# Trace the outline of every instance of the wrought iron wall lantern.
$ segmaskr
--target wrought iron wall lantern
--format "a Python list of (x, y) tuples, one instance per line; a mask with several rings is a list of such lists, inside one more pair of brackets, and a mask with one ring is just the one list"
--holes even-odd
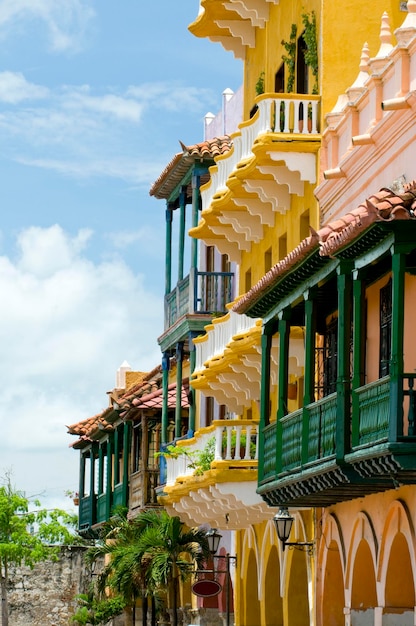
[[(225, 626), (230, 626), (231, 583), (230, 562), (232, 561), (236, 564), (237, 557), (229, 554), (223, 555), (216, 555), (222, 537), (215, 528), (206, 532), (206, 536), (211, 557), (213, 561), (213, 570), (206, 569), (196, 570), (197, 577), (199, 575), (213, 574), (215, 579), (217, 574), (225, 574), (225, 583), (226, 617)], [(208, 581), (199, 580), (193, 586), (193, 592), (199, 595), (208, 597), (211, 595), (216, 595), (222, 590), (222, 586), (218, 583), (216, 583), (218, 589), (212, 593), (203, 591), (200, 595), (195, 588), (201, 583), (208, 582), (214, 583), (214, 581)], [(215, 560), (219, 560), (222, 564), (225, 560), (225, 569), (219, 569), (215, 567)], [(202, 583), (201, 588), (203, 587)]]
[(282, 550), (284, 551), (286, 547), (297, 549), (307, 552), (309, 556), (312, 556), (314, 551), (314, 542), (288, 542), (294, 520), (293, 516), (291, 516), (287, 508), (282, 506), (272, 519), (275, 525), (278, 537), (282, 544)]

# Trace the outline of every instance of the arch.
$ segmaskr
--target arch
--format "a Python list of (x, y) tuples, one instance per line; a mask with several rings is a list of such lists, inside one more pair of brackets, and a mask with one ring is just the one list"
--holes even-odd
[(415, 603), (415, 585), (410, 555), (405, 536), (400, 532), (395, 535), (391, 547), (385, 583), (385, 600), (384, 613), (395, 613), (397, 609), (407, 610), (413, 614)]
[(397, 500), (390, 505), (387, 513), (382, 536), (377, 576), (379, 587), (380, 606), (384, 607), (382, 612), (387, 615), (392, 614), (397, 621), (400, 615), (400, 624), (414, 624), (414, 608), (416, 601), (414, 571), (415, 573), (415, 536), (413, 524), (406, 505), (403, 501)]
[(266, 525), (261, 546), (261, 558), (259, 568), (259, 596), (263, 612), (261, 623), (267, 626), (283, 626), (283, 595), (282, 582), (281, 561), (280, 543), (278, 540), (273, 520), (269, 520)]
[(342, 561), (339, 546), (335, 540), (332, 540), (327, 548), (327, 554), (325, 562), (325, 569), (323, 572), (323, 591), (321, 601), (321, 613), (322, 619), (319, 621), (326, 626), (343, 626), (345, 622), (344, 611), (345, 604), (344, 583)]
[(292, 626), (303, 626), (311, 623), (307, 559), (309, 558), (306, 553), (296, 549), (290, 551), (290, 558), (286, 562), (288, 583), (287, 581), (287, 591), (285, 595), (285, 600), (287, 608), (287, 622)]
[(344, 577), (346, 560), (344, 542), (340, 524), (336, 515), (332, 512), (321, 520), (322, 535), (317, 539), (317, 571), (322, 571), (322, 576), (319, 580), (317, 588), (317, 600), (318, 622), (330, 626), (344, 625), (345, 619), (344, 615), (345, 599)]
[(366, 538), (361, 538), (355, 551), (352, 572), (350, 592), (350, 601), (351, 619), (356, 623), (374, 623), (374, 611), (377, 606), (377, 595), (375, 569), (375, 565), (369, 544)]
[(370, 551), (372, 562), (372, 569), (376, 571), (376, 566), (378, 554), (378, 543), (371, 519), (366, 512), (362, 511), (358, 513), (352, 528), (351, 538), (348, 551), (347, 564), (345, 578), (345, 585), (348, 592), (347, 596), (348, 606), (351, 606), (351, 593), (356, 556), (362, 541), (366, 542)]
[(267, 626), (283, 626), (283, 600), (280, 593), (280, 574), (279, 561), (277, 547), (273, 546), (269, 553), (265, 569), (264, 588), (264, 596), (262, 602), (264, 609), (264, 617), (261, 623)]
[(242, 616), (241, 622), (246, 626), (258, 626), (261, 622), (261, 609), (257, 589), (258, 591), (258, 574), (256, 557), (253, 549), (250, 549), (248, 554), (246, 571), (243, 581)]
[[(380, 544), (380, 550), (377, 573), (377, 580), (382, 589), (385, 587), (384, 582), (386, 578), (389, 556), (395, 535), (400, 532), (404, 535), (408, 548), (411, 560), (412, 570), (416, 570), (415, 552), (414, 548), (415, 544), (415, 533), (410, 514), (405, 503), (400, 500), (396, 500), (390, 506), (387, 513)], [(384, 594), (380, 605), (384, 606)]]

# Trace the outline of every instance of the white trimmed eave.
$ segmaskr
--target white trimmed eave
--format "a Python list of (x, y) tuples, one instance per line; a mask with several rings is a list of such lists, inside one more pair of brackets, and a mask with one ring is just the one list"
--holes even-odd
[(264, 29), (269, 19), (270, 4), (278, 4), (278, 0), (201, 0), (198, 18), (188, 27), (195, 36), (206, 37), (212, 41), (221, 44), (225, 50), (232, 52), (237, 59), (245, 60), (247, 48), (255, 48), (256, 29)]
[[(274, 158), (275, 154), (271, 152), (268, 164), (257, 164), (253, 158), (249, 172), (247, 167), (232, 172), (226, 183), (225, 189), (222, 185), (219, 190), (214, 188), (208, 183), (202, 192), (202, 201), (209, 204), (202, 212), (200, 225), (194, 230), (206, 244), (210, 238), (223, 254), (226, 248), (232, 260), (237, 262), (242, 251), (250, 252), (252, 245), (260, 242), (264, 236), (264, 226), (274, 227), (276, 214), (286, 214), (291, 208), (291, 195), (304, 196), (304, 180), (312, 182), (316, 181), (316, 155), (307, 153), (278, 153), (280, 159)], [(219, 240), (224, 240), (229, 243), (220, 245)], [(297, 164), (298, 169), (293, 171), (293, 164)], [(289, 167), (284, 160), (288, 155)], [(214, 176), (212, 182), (216, 182)]]
[(219, 529), (224, 529), (236, 530), (245, 528), (249, 525), (269, 520), (273, 515), (275, 510), (267, 505), (256, 492), (257, 480), (247, 481), (217, 483), (213, 485), (191, 490), (188, 495), (182, 495), (178, 501), (170, 501), (169, 498), (163, 501), (163, 505), (171, 515), (178, 515), (183, 522), (190, 526), (206, 524)]

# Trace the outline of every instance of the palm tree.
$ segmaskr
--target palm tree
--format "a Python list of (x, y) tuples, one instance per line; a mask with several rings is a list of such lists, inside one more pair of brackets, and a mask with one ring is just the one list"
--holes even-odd
[(140, 521), (146, 525), (139, 537), (138, 544), (144, 566), (145, 583), (148, 588), (165, 591), (170, 595), (172, 614), (172, 626), (178, 626), (178, 610), (179, 584), (180, 580), (184, 581), (192, 575), (196, 565), (198, 570), (210, 556), (208, 544), (205, 531), (197, 529), (186, 529), (178, 517), (171, 517), (165, 510), (148, 510), (139, 515)]
[[(137, 547), (138, 538), (144, 529), (144, 527), (138, 518), (132, 521), (127, 520), (126, 511), (120, 511), (103, 526), (102, 533), (102, 543), (89, 549), (86, 556), (88, 562), (92, 563), (99, 557), (107, 555), (109, 558), (98, 580), (98, 591), (103, 595), (107, 587), (118, 594), (125, 600), (126, 604), (132, 606), (132, 624), (135, 624), (136, 601), (138, 597), (142, 597), (143, 624), (147, 624), (147, 595), (144, 585), (144, 572), (140, 554)], [(152, 619), (152, 624), (156, 621), (153, 610)]]
[(155, 604), (166, 594), (170, 595), (172, 612), (172, 626), (177, 626), (178, 614), (179, 581), (187, 579), (194, 571), (195, 563), (199, 569), (210, 555), (205, 532), (197, 529), (186, 529), (178, 517), (171, 517), (163, 510), (154, 509), (141, 512), (137, 517), (130, 521), (123, 515), (114, 516), (104, 527), (104, 543), (88, 550), (88, 559), (93, 562), (99, 555), (108, 555), (110, 559), (106, 565), (100, 578), (100, 585), (102, 592), (107, 586), (119, 594), (133, 607), (133, 625), (135, 618), (135, 606), (137, 597), (142, 596), (143, 618), (142, 623), (147, 624), (147, 597), (152, 596), (152, 625), (155, 620)]

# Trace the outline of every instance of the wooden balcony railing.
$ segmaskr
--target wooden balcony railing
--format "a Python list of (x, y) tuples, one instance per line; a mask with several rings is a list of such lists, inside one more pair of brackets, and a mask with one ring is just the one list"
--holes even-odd
[(234, 284), (233, 286), (234, 274), (230, 272), (204, 272), (196, 270), (177, 283), (176, 287), (165, 297), (165, 330), (171, 327), (178, 319), (186, 314), (214, 314), (226, 312), (226, 304), (232, 301)]
[[(363, 447), (370, 449), (374, 445), (379, 456), (378, 446), (384, 442), (391, 444), (415, 441), (416, 395), (415, 383), (416, 374), (404, 374), (397, 390), (389, 376), (370, 383), (357, 389), (352, 392), (352, 408), (351, 417), (337, 414), (337, 394), (335, 393), (283, 417), (279, 423), (273, 422), (266, 427), (263, 432), (264, 447), (263, 464), (259, 471), (259, 483), (266, 482), (279, 476), (284, 479), (285, 475), (303, 470), (334, 458), (336, 451), (336, 434), (337, 420), (351, 419), (351, 440), (347, 447), (347, 452), (354, 452)], [(397, 398), (397, 407), (392, 398)], [(276, 453), (281, 449), (281, 454)]]

